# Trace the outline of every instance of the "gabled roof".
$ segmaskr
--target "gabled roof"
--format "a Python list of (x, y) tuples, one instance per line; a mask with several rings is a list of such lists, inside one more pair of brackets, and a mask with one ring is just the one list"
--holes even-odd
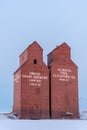
[[(73, 60), (71, 58), (68, 63), (68, 64), (71, 63), (76, 67), (78, 68), (78, 67), (75, 62), (71, 61)], [(58, 65), (58, 61), (56, 60), (54, 61), (50, 64), (49, 65), (50, 68), (53, 64), (57, 63)], [(64, 64), (65, 64), (65, 63), (64, 62)]]
[(70, 49), (70, 48), (66, 42), (64, 42), (58, 47), (64, 46)]
[(56, 47), (53, 51), (51, 51), (48, 55), (52, 53), (55, 53), (53, 52), (61, 48), (62, 47), (63, 47), (71, 49), (66, 42), (63, 42), (61, 45), (57, 46)]
[(31, 48), (31, 47), (37, 45), (43, 52), (43, 50), (40, 45), (39, 45), (37, 41), (35, 41), (27, 47), (20, 55), (20, 56), (27, 50)]
[(29, 48), (36, 45), (42, 50), (44, 50), (42, 48), (37, 41), (35, 41), (31, 44), (30, 44), (28, 48)]
[(21, 68), (29, 61), (24, 62), (20, 67), (19, 65), (19, 68), (13, 73), (14, 75), (17, 71), (21, 70)]

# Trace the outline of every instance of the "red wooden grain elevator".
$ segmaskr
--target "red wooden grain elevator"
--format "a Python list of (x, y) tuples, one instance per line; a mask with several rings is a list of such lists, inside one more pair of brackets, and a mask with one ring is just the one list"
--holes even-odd
[(43, 61), (43, 50), (36, 41), (29, 45), (29, 46), (20, 56), (20, 66), (14, 74), (14, 99), (13, 112), (20, 118), (37, 119), (44, 119), (49, 118), (49, 70), (48, 68)]
[(48, 66), (50, 70), (50, 80), (49, 78), (50, 86), (50, 114), (51, 118), (55, 119), (60, 118), (78, 118), (79, 116), (78, 96), (78, 68), (76, 64), (71, 60), (71, 50), (69, 46), (65, 43), (64, 43), (59, 46), (56, 47), (53, 51), (48, 54)]

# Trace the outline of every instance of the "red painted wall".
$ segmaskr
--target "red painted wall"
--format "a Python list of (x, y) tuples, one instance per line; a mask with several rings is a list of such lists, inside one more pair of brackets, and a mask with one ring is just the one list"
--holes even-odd
[(50, 105), (51, 113), (51, 118), (78, 118), (79, 116), (78, 98), (78, 68), (73, 62), (70, 57), (70, 49), (66, 43), (63, 43), (63, 44), (52, 51), (48, 56), (48, 65), (50, 69), (50, 95), (51, 101)]
[(48, 68), (43, 61), (43, 50), (35, 40), (20, 56), (20, 67), (16, 71), (14, 74), (14, 98), (13, 111), (19, 118), (38, 119), (46, 119), (53, 118), (51, 119), (65, 118), (78, 118), (79, 116), (78, 93), (78, 68), (75, 63), (71, 60), (71, 48), (65, 43), (61, 44), (61, 45), (56, 47), (53, 51), (48, 54)]
[[(38, 119), (49, 118), (49, 71), (48, 67), (44, 64), (43, 60), (42, 51), (43, 51), (41, 47), (37, 44), (39, 43), (33, 42), (35, 43), (32, 43), (20, 57), (20, 65), (21, 65), (18, 71), (13, 75), (15, 76), (18, 72), (20, 69), (21, 71), (21, 75), (20, 73), (21, 79), (21, 84), (14, 84), (14, 88), (17, 88), (15, 89), (14, 90), (14, 112), (16, 112), (16, 108), (18, 108), (21, 112), (19, 116), (21, 118)], [(16, 106), (20, 106), (21, 105), (21, 107), (20, 108)], [(19, 86), (19, 89), (16, 87)], [(21, 95), (21, 99), (20, 101), (20, 97)], [(15, 94), (18, 93), (20, 94)], [(19, 103), (20, 105), (18, 105)], [(21, 102), (18, 102), (19, 101)]]
[(20, 93), (21, 87), (21, 69), (19, 70), (15, 73), (14, 74), (14, 99), (13, 112), (19, 117), (21, 110), (21, 91)]

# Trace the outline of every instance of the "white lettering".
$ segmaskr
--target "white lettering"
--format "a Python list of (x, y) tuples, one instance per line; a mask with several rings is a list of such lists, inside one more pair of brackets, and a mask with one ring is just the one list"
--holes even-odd
[(18, 83), (20, 78), (21, 78), (21, 75), (20, 74), (16, 74), (14, 78), (14, 82), (17, 83)]
[(72, 79), (76, 79), (76, 77), (72, 75), (71, 78)]
[(77, 78), (73, 75), (71, 75), (72, 70), (70, 69), (62, 68), (58, 68), (58, 70), (56, 74), (55, 72), (52, 76), (55, 78), (57, 78), (61, 81), (69, 81), (69, 79), (75, 79)]
[(43, 75), (42, 76), (40, 72), (29, 72), (29, 74), (22, 74), (22, 78), (26, 79), (30, 79), (27, 81), (29, 81), (29, 85), (34, 86), (41, 86), (42, 79), (43, 80), (47, 80), (48, 78), (48, 76)]

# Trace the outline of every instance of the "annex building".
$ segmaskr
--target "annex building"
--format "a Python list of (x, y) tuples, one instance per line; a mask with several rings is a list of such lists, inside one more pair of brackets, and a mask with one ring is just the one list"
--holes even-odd
[(71, 50), (69, 46), (65, 43), (64, 43), (59, 46), (58, 46), (52, 51), (48, 54), (48, 65), (46, 65), (43, 61), (43, 50), (39, 44), (35, 41), (30, 45), (25, 50), (20, 56), (20, 67), (15, 71), (14, 76), (14, 97), (13, 112), (18, 118), (25, 119), (48, 119), (73, 118), (79, 118), (79, 114), (78, 95), (78, 68), (76, 64), (71, 60)]

